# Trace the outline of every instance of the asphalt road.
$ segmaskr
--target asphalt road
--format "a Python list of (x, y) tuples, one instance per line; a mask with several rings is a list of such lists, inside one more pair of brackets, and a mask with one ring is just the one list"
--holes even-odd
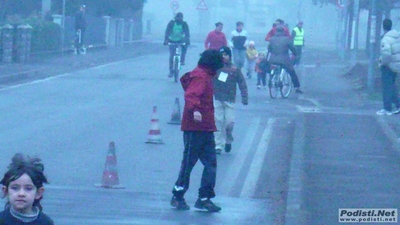
[[(58, 225), (67, 224), (233, 224), (338, 224), (338, 208), (399, 208), (399, 195), (395, 188), (399, 186), (399, 161), (396, 149), (378, 122), (375, 105), (353, 91), (351, 85), (338, 75), (342, 66), (333, 60), (315, 68), (315, 60), (311, 53), (306, 53), (303, 67), (297, 68), (305, 95), (292, 94), (288, 99), (270, 99), (266, 90), (257, 90), (255, 78), (248, 80), (249, 92), (249, 106), (242, 106), (238, 100), (232, 153), (218, 155), (218, 170), (215, 202), (222, 207), (222, 212), (212, 214), (194, 210), (179, 212), (170, 207), (171, 190), (178, 173), (182, 152), (182, 133), (177, 126), (168, 124), (177, 96), (183, 107), (183, 90), (167, 76), (167, 51), (162, 53), (145, 55), (132, 59), (101, 65), (36, 81), (4, 87), (0, 92), (0, 109), (2, 113), (0, 124), (0, 142), (2, 157), (0, 168), (4, 172), (12, 156), (17, 152), (38, 155), (43, 159), (50, 182), (43, 201), (44, 212), (50, 215)], [(120, 183), (125, 189), (102, 189), (94, 186), (101, 182), (109, 141), (115, 141)], [(157, 106), (161, 135), (164, 145), (146, 145), (153, 106)], [(186, 197), (189, 206), (194, 204), (202, 170), (199, 162), (192, 173), (191, 186)], [(189, 49), (187, 64), (183, 73), (195, 67), (201, 49), (195, 45)]]

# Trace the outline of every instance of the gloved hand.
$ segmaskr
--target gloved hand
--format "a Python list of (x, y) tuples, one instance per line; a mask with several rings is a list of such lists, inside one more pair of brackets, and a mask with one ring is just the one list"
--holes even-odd
[(248, 98), (242, 98), (242, 104), (244, 105), (248, 105)]

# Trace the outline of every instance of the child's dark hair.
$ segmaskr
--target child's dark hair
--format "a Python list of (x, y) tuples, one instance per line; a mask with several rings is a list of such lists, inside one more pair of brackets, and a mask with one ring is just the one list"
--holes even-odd
[[(11, 164), (8, 166), (8, 170), (0, 182), (3, 185), (8, 189), (11, 182), (16, 180), (20, 178), (23, 174), (27, 174), (31, 179), (37, 189), (42, 188), (44, 183), (48, 183), (46, 176), (44, 174), (44, 166), (39, 158), (26, 156), (20, 153), (18, 153), (13, 156)], [(40, 201), (42, 198), (34, 200), (33, 206), (35, 206), (42, 210), (42, 206), (40, 205)], [(9, 204), (9, 201), (6, 205), (6, 208)]]

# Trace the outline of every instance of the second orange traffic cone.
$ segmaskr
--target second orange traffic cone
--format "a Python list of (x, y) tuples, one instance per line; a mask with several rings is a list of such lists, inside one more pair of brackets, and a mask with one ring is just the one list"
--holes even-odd
[(105, 167), (103, 173), (102, 180), (101, 184), (97, 184), (94, 186), (98, 187), (109, 188), (120, 189), (125, 188), (119, 184), (119, 180), (117, 168), (117, 161), (116, 154), (115, 145), (114, 141), (109, 143), (109, 148), (106, 159)]
[(182, 124), (181, 123), (181, 116), (180, 109), (179, 98), (176, 98), (175, 101), (174, 107), (173, 111), (171, 115), (171, 121), (167, 123), (169, 124), (178, 125)]
[(148, 141), (145, 143), (154, 144), (164, 144), (164, 143), (161, 138), (161, 131), (159, 127), (159, 122), (157, 114), (157, 108), (155, 105), (153, 108), (153, 112), (151, 121), (151, 125), (148, 136)]

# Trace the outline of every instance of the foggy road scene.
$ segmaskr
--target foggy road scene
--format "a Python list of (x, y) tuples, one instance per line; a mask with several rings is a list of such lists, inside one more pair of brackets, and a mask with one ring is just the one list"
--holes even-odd
[[(394, 0), (192, 0), (96, 1), (42, 0), (40, 4), (30, 0), (23, 6), (17, 1), (0, 0), (0, 148), (1, 155), (0, 166), (2, 193), (0, 216), (0, 224), (115, 225), (203, 225), (210, 224), (233, 225), (265, 225), (398, 224), (400, 201), (400, 131), (397, 68), (396, 44), (400, 42), (400, 0)], [(208, 53), (215, 55), (209, 63), (220, 66), (214, 70), (201, 64)], [(39, 158), (43, 164), (26, 158), (19, 163), (15, 159), (16, 153)], [(218, 96), (229, 96), (233, 91), (230, 87), (235, 87), (235, 100), (220, 100)], [(193, 156), (198, 157), (192, 171), (185, 171)], [(218, 101), (228, 105), (223, 115), (218, 110)], [(218, 137), (220, 131), (226, 137), (221, 145)], [(221, 128), (219, 117), (229, 121)], [(187, 84), (184, 76), (188, 71), (191, 77)], [(40, 179), (41, 173), (46, 176), (48, 183)], [(215, 129), (207, 130), (208, 120)], [(267, 67), (263, 69), (263, 53)], [(184, 180), (190, 177), (190, 185)]]

